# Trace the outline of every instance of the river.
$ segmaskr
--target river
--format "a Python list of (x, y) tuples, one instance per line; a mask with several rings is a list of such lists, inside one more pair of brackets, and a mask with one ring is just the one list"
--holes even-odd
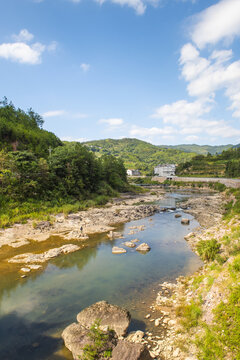
[[(5, 273), (0, 280), (0, 360), (58, 360), (71, 359), (71, 355), (64, 347), (60, 336), (63, 329), (70, 323), (75, 321), (77, 313), (86, 307), (97, 301), (106, 300), (112, 303), (126, 307), (132, 315), (133, 319), (130, 330), (151, 330), (151, 323), (144, 319), (149, 307), (154, 302), (160, 282), (174, 280), (177, 276), (190, 274), (197, 270), (202, 264), (200, 260), (189, 248), (184, 236), (198, 226), (197, 222), (190, 214), (185, 214), (181, 208), (181, 201), (192, 194), (181, 191), (176, 192), (167, 192), (164, 198), (159, 202), (162, 207), (177, 207), (176, 211), (160, 212), (151, 217), (127, 223), (116, 228), (124, 234), (124, 239), (110, 241), (105, 234), (91, 236), (85, 248), (77, 252), (57, 258), (49, 262), (42, 271), (30, 274), (27, 278), (19, 279), (19, 274), (13, 272)], [(127, 254), (113, 255), (111, 251), (113, 246), (122, 246), (122, 242), (136, 238), (151, 245), (151, 251), (146, 254), (139, 253), (134, 249), (127, 249)], [(132, 226), (145, 225), (145, 230), (129, 236)], [(181, 218), (175, 218), (176, 212), (191, 220), (188, 226), (181, 225)]]

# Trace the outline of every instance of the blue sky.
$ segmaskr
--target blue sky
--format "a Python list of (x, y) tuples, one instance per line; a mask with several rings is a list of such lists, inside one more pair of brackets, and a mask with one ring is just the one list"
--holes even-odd
[(0, 42), (0, 96), (6, 96), (18, 107), (25, 109), (31, 107), (43, 116), (45, 122), (44, 127), (65, 140), (87, 140), (109, 138), (135, 137), (157, 144), (177, 144), (184, 143), (215, 144), (240, 143), (240, 0), (234, 0), (93, 0), (8, 0), (1, 3)]

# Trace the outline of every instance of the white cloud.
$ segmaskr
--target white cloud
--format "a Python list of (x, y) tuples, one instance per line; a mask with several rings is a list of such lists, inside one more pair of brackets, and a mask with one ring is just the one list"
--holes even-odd
[(32, 40), (33, 40), (34, 36), (34, 35), (30, 33), (27, 29), (23, 29), (18, 33), (20, 34), (16, 35), (14, 34), (12, 37), (15, 41), (20, 42), (28, 42)]
[(42, 115), (44, 118), (55, 117), (61, 116), (65, 114), (65, 111), (63, 110), (55, 110), (51, 111), (48, 111), (42, 114)]
[(12, 35), (12, 38), (16, 41), (12, 43), (4, 43), (0, 44), (0, 57), (11, 61), (20, 63), (25, 64), (29, 64), (34, 65), (42, 63), (42, 56), (43, 52), (47, 50), (51, 52), (51, 51), (55, 51), (57, 44), (56, 42), (52, 42), (49, 46), (36, 42), (31, 44), (27, 44), (32, 41), (34, 37), (34, 35), (30, 33), (27, 29), (22, 29), (18, 35)]
[(50, 52), (55, 52), (57, 48), (58, 44), (56, 41), (52, 41), (47, 47), (47, 50)]
[(45, 46), (39, 43), (36, 43), (30, 46), (22, 42), (17, 42), (15, 43), (4, 43), (0, 45), (0, 57), (5, 58), (3, 59), (10, 60), (16, 62), (34, 65), (36, 64), (40, 64), (41, 62), (41, 56), (45, 49)]
[(79, 138), (75, 138), (70, 136), (67, 136), (59, 138), (63, 141), (69, 141), (73, 142), (71, 141), (78, 142), (84, 142), (89, 141), (89, 139), (84, 137)]
[(200, 118), (202, 115), (210, 112), (212, 106), (212, 102), (208, 99), (198, 100), (193, 102), (189, 102), (185, 100), (181, 100), (173, 103), (164, 105), (158, 108), (152, 116), (152, 118), (157, 118), (163, 120), (164, 123), (168, 123), (180, 125), (188, 125), (193, 124), (194, 126), (198, 123)]
[(200, 48), (204, 48), (208, 44), (215, 44), (221, 40), (226, 40), (231, 41), (236, 36), (240, 35), (240, 0), (222, 0), (216, 4), (209, 7), (198, 15), (195, 19), (195, 24), (192, 29), (191, 36), (194, 43)]
[(110, 118), (108, 119), (101, 119), (100, 118), (99, 123), (104, 123), (108, 124), (111, 128), (119, 127), (119, 126), (123, 125), (124, 121), (123, 119), (119, 118)]
[(184, 139), (188, 142), (195, 142), (199, 140), (199, 137), (195, 135), (191, 135), (187, 137)]
[(159, 0), (94, 0), (101, 5), (106, 2), (111, 2), (115, 4), (118, 4), (122, 6), (126, 6), (125, 5), (134, 9), (138, 15), (141, 15), (145, 13), (146, 9), (148, 4), (155, 6), (161, 1)]
[(80, 66), (83, 72), (85, 72), (85, 73), (89, 71), (91, 66), (89, 65), (91, 64), (84, 63), (83, 62)]
[(138, 136), (146, 138), (147, 137), (160, 136), (158, 135), (165, 136), (172, 135), (176, 133), (176, 129), (175, 129), (171, 127), (161, 127), (163, 128), (155, 127), (148, 128), (144, 127), (140, 127), (135, 125), (133, 125), (129, 132), (131, 136)]

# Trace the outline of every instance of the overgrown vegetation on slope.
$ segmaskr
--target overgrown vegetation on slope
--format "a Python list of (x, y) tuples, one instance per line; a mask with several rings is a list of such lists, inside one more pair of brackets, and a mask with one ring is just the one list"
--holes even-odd
[(85, 145), (93, 152), (99, 156), (101, 156), (105, 154), (114, 156), (122, 159), (126, 168), (133, 169), (138, 169), (144, 173), (142, 174), (152, 175), (154, 167), (161, 163), (170, 163), (179, 164), (191, 160), (192, 157), (197, 154), (191, 152), (187, 153), (177, 149), (170, 149), (162, 148), (140, 140), (136, 139), (130, 139), (126, 138), (118, 140), (110, 139), (86, 142)]
[(26, 150), (33, 152), (36, 156), (47, 157), (49, 153), (49, 148), (52, 149), (62, 145), (61, 140), (52, 133), (42, 129), (44, 121), (40, 115), (34, 112), (31, 108), (26, 112), (20, 109), (16, 109), (13, 104), (8, 102), (8, 101), (5, 97), (4, 100), (0, 102), (0, 150), (11, 151), (15, 150), (22, 151)]
[(212, 156), (210, 153), (206, 156), (200, 155), (194, 156), (191, 160), (181, 164), (177, 167), (176, 171), (177, 175), (182, 176), (197, 176), (220, 177), (228, 177), (232, 178), (240, 176), (240, 148), (234, 148), (222, 152), (221, 154)]
[[(93, 205), (102, 205), (106, 203), (110, 196), (116, 195), (118, 191), (125, 191), (130, 188), (127, 182), (126, 172), (122, 160), (111, 156), (105, 156), (98, 158), (84, 146), (77, 143), (62, 146), (61, 141), (54, 135), (41, 129), (43, 122), (37, 114), (33, 113), (32, 117), (19, 109), (15, 110), (14, 106), (3, 101), (0, 109), (1, 119), (0, 124), (1, 128), (0, 175), (0, 227), (7, 226), (17, 221), (23, 221), (30, 217), (38, 218), (49, 213), (75, 211)], [(21, 150), (11, 149), (12, 141), (17, 142)], [(48, 146), (54, 147), (49, 155)], [(40, 149), (37, 144), (42, 145)], [(4, 123), (2, 127), (2, 118)]]
[[(240, 189), (228, 189), (225, 194), (231, 199), (226, 206), (226, 211), (223, 222), (209, 232), (206, 239), (198, 241), (196, 248), (198, 252), (205, 262), (204, 268), (200, 271), (200, 275), (196, 274), (187, 281), (184, 289), (184, 293), (191, 293), (191, 304), (182, 298), (182, 304), (177, 307), (176, 314), (182, 327), (182, 332), (187, 334), (187, 341), (182, 346), (187, 352), (189, 347), (196, 346), (195, 351), (199, 360), (240, 360), (240, 246)], [(212, 321), (208, 318), (212, 313)], [(218, 239), (214, 239), (217, 235)]]

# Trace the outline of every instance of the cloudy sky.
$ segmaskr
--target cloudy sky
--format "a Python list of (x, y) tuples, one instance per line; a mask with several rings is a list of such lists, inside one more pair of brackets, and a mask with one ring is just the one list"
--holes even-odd
[(240, 143), (240, 0), (36, 0), (8, 0), (1, 3), (0, 42), (0, 97), (7, 96), (16, 106), (26, 110), (30, 107), (42, 115), (45, 121), (45, 128), (56, 133), (61, 139), (82, 141), (92, 139), (134, 137), (158, 144), (177, 144), (184, 143), (215, 144)]

